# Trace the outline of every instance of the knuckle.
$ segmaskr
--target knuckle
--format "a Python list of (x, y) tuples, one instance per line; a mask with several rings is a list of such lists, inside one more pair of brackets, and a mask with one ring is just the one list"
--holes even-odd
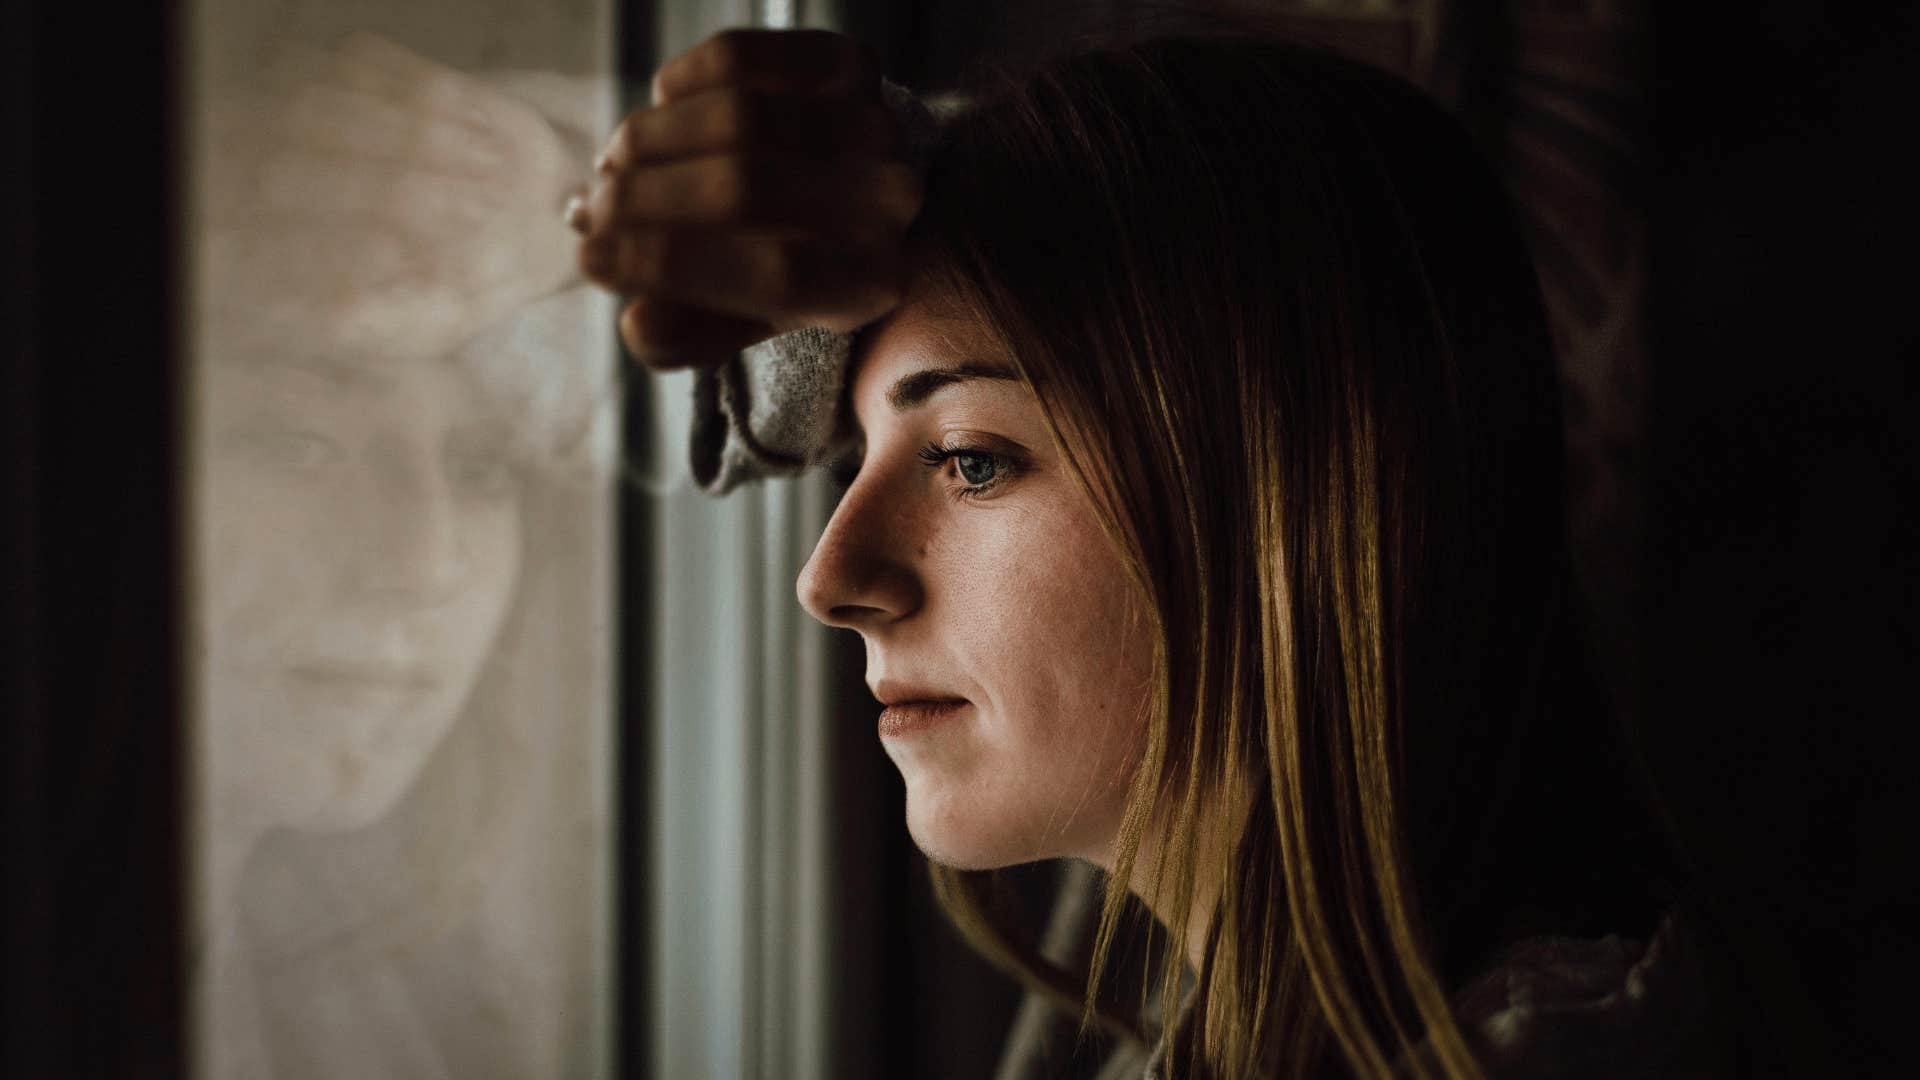
[(747, 70), (748, 43), (752, 36), (750, 31), (740, 28), (730, 28), (718, 32), (710, 37), (704, 45), (706, 53), (704, 60), (712, 75), (723, 81), (732, 81), (738, 78)]
[(593, 238), (580, 243), (576, 253), (576, 261), (580, 274), (589, 280), (602, 285), (610, 285), (615, 262), (604, 238)]
[(725, 145), (735, 146), (746, 145), (758, 137), (762, 129), (760, 104), (757, 97), (742, 89), (731, 89), (721, 96), (717, 103), (713, 134)]
[(674, 259), (679, 256), (678, 245), (668, 233), (636, 232), (628, 235), (626, 242), (628, 277), (638, 289), (657, 288), (670, 279)]
[(752, 215), (759, 185), (753, 161), (745, 155), (729, 154), (715, 160), (709, 181), (705, 188), (711, 211), (719, 217), (731, 220), (743, 219)]

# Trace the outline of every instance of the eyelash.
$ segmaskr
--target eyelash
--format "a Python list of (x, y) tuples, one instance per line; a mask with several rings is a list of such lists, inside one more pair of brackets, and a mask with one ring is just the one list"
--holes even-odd
[(936, 443), (930, 443), (917, 452), (920, 459), (929, 469), (940, 469), (951, 459), (963, 456), (976, 456), (992, 460), (997, 466), (994, 478), (977, 485), (964, 485), (950, 490), (950, 495), (959, 500), (980, 498), (988, 491), (997, 487), (1017, 470), (1017, 464), (1008, 456), (969, 446), (943, 447)]

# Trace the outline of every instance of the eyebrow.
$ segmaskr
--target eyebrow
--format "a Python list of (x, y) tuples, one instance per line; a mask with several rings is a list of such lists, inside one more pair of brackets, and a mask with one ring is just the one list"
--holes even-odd
[(1003, 364), (969, 362), (951, 366), (923, 369), (903, 376), (894, 382), (885, 395), (890, 406), (897, 412), (903, 412), (920, 406), (941, 389), (959, 383), (976, 380), (1020, 381), (1020, 376), (1011, 368)]

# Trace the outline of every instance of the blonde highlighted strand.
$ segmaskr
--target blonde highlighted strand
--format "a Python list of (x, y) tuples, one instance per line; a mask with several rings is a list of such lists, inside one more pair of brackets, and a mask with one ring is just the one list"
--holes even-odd
[[(1086, 971), (1058, 966), (990, 899), (990, 875), (931, 865), (939, 902), (976, 950), (1093, 1030), (1164, 1045), (1172, 1077), (1482, 1075), (1474, 1036), (1455, 1017), (1452, 996), (1500, 944), (1516, 907), (1547, 911), (1559, 930), (1629, 929), (1651, 909), (1646, 878), (1630, 871), (1654, 836), (1620, 776), (1588, 748), (1613, 738), (1567, 602), (1558, 391), (1536, 283), (1508, 209), (1464, 132), (1418, 92), (1384, 73), (1248, 32), (1163, 37), (1076, 52), (988, 83), (950, 123), (928, 173), (928, 201), (910, 239), (928, 274), (999, 337), (1038, 399), (1059, 450), (1139, 591), (1155, 640), (1151, 690)], [(1142, 905), (1159, 915), (1143, 936), (1159, 953), (1131, 1004), (1107, 984), (1115, 953)], [(1189, 1023), (1173, 1025), (1190, 977)]]

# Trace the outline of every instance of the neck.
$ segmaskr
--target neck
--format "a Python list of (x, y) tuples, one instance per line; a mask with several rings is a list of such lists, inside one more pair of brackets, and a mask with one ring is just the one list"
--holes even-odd
[[(1192, 896), (1183, 955), (1192, 972), (1198, 973), (1203, 966), (1208, 927), (1218, 903), (1235, 844), (1244, 828), (1251, 801), (1242, 794), (1202, 815), (1191, 835), (1174, 846), (1173, 826), (1162, 819), (1143, 836), (1130, 875), (1129, 890), (1144, 903), (1169, 936), (1173, 933), (1178, 904), (1178, 889), (1174, 878), (1181, 859), (1192, 859)], [(1154, 878), (1163, 857), (1176, 860), (1168, 865), (1163, 886), (1156, 891)], [(1112, 850), (1095, 862), (1111, 875), (1117, 862)]]

